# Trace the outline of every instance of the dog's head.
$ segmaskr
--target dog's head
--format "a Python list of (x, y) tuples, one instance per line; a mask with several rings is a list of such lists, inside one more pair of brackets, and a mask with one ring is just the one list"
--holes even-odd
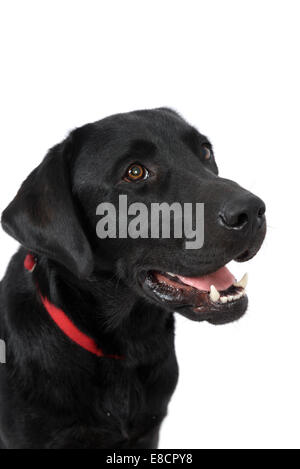
[[(52, 149), (41, 164), (23, 184), (17, 196), (3, 214), (2, 221), (4, 229), (30, 251), (45, 256), (62, 265), (78, 277), (87, 278), (106, 271), (114, 275), (137, 295), (170, 311), (177, 311), (194, 320), (207, 320), (213, 323), (223, 323), (239, 318), (247, 309), (247, 297), (245, 293), (245, 279), (237, 283), (225, 265), (232, 260), (247, 261), (257, 253), (266, 233), (265, 206), (262, 200), (232, 181), (219, 177), (212, 146), (209, 140), (188, 124), (174, 111), (167, 109), (156, 109), (113, 116), (73, 131), (66, 140)], [(127, 222), (133, 221), (131, 233), (144, 233), (139, 237), (120, 234), (120, 226), (108, 239), (99, 239), (97, 228), (99, 221), (99, 203), (108, 203), (105, 208), (116, 208), (116, 219), (125, 215), (125, 207), (120, 209), (120, 195), (126, 196), (126, 212), (130, 206)], [(168, 212), (174, 228), (176, 216), (181, 213), (181, 236), (176, 236), (171, 229), (170, 236), (164, 237), (159, 233), (151, 210), (162, 202), (175, 209)], [(201, 215), (204, 207), (203, 243), (193, 246), (187, 232), (192, 233), (192, 224), (187, 231), (184, 221), (184, 210), (201, 203)], [(137, 203), (142, 204), (150, 211), (145, 227), (145, 218), (141, 217)]]

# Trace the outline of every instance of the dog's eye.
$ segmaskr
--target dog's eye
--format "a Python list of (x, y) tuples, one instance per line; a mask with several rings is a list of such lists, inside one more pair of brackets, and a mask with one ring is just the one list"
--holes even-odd
[(129, 182), (136, 181), (144, 180), (148, 178), (149, 174), (148, 170), (141, 165), (137, 163), (133, 163), (127, 170), (124, 179)]
[(211, 159), (212, 153), (209, 147), (205, 146), (204, 147), (204, 159), (207, 161)]

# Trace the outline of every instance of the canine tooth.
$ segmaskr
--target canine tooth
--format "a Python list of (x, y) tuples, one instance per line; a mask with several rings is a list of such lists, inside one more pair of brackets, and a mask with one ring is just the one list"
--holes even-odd
[(229, 302), (233, 301), (234, 297), (230, 295), (228, 295), (227, 298)]
[(211, 284), (210, 291), (210, 297), (213, 302), (217, 302), (220, 298), (220, 295), (218, 291), (213, 284), (212, 286)]
[(248, 275), (246, 272), (239, 282), (234, 283), (234, 286), (237, 287), (243, 287), (241, 288), (245, 289), (248, 283)]
[(220, 299), (221, 302), (223, 303), (227, 303), (228, 299), (226, 296), (222, 296)]
[(175, 277), (175, 275), (173, 273), (169, 272), (167, 272), (167, 274), (173, 277)]

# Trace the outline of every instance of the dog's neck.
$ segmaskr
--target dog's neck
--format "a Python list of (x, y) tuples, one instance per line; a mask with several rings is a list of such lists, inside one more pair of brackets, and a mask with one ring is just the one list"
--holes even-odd
[[(135, 293), (120, 279), (112, 272), (99, 272), (87, 280), (79, 280), (69, 272), (41, 257), (37, 261), (37, 265), (33, 275), (35, 281), (42, 294), (48, 298), (53, 304), (63, 308), (66, 314), (82, 332), (95, 339), (106, 354), (116, 354), (125, 357), (139, 356), (140, 360), (153, 359), (156, 355), (161, 357), (162, 340), (165, 334), (168, 338), (173, 335), (174, 325), (173, 315), (156, 306), (150, 304)], [(151, 357), (143, 356), (147, 349), (149, 354), (149, 346), (151, 350)]]

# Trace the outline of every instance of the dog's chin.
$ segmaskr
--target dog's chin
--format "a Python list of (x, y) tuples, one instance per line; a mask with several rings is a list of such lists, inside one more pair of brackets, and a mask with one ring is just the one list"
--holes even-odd
[(238, 283), (229, 270), (225, 266), (213, 272), (199, 277), (186, 277), (169, 273), (157, 271), (149, 271), (145, 272), (141, 279), (141, 285), (148, 298), (164, 307), (167, 310), (179, 313), (191, 320), (198, 321), (205, 321), (217, 325), (225, 324), (239, 319), (245, 314), (248, 304), (248, 299), (246, 293), (247, 276), (244, 276)]
[(206, 321), (214, 325), (222, 325), (230, 323), (239, 320), (246, 312), (248, 304), (248, 298), (246, 294), (240, 299), (232, 302), (225, 305), (217, 305), (213, 307), (208, 307), (202, 309), (185, 306), (177, 308), (176, 312), (191, 320), (196, 321)]

